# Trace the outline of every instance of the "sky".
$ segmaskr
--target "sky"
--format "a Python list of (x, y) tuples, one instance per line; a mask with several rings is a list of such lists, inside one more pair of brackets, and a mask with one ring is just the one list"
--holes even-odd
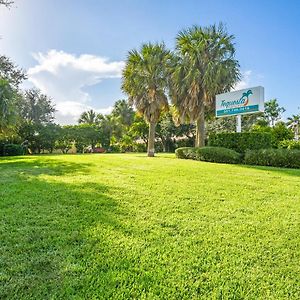
[(57, 110), (56, 121), (62, 124), (75, 124), (81, 112), (91, 108), (102, 113), (109, 113), (115, 101), (126, 97), (121, 90), (121, 74), (128, 51), (139, 48), (141, 44), (148, 42), (164, 42), (169, 49), (174, 49), (176, 35), (179, 31), (194, 25), (206, 26), (221, 22), (225, 23), (229, 33), (235, 35), (236, 56), (240, 63), (243, 78), (236, 88), (246, 88), (260, 85), (265, 87), (265, 100), (277, 98), (281, 106), (287, 108), (284, 117), (300, 113), (300, 98), (299, 94), (300, 82), (300, 1), (295, 0), (283, 1), (254, 0), (250, 1), (217, 0), (213, 1), (191, 0), (26, 0), (16, 0), (14, 5), (9, 10), (0, 6), (0, 53), (8, 56), (18, 65), (28, 71), (28, 81), (24, 84), (24, 88), (37, 87), (52, 98)]

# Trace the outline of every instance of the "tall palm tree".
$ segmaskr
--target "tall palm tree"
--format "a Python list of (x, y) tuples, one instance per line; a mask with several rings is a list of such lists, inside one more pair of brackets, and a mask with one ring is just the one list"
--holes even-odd
[(296, 115), (292, 115), (292, 117), (288, 117), (287, 119), (288, 119), (287, 123), (288, 127), (293, 129), (295, 136), (295, 140), (299, 140), (299, 135), (300, 119), (300, 114)]
[(167, 79), (166, 69), (168, 62), (171, 57), (170, 51), (165, 48), (164, 44), (153, 44), (150, 43), (142, 45), (140, 51), (134, 50), (130, 51), (127, 58), (126, 65), (123, 71), (123, 76), (122, 89), (128, 96), (128, 102), (136, 107), (137, 111), (141, 113), (149, 124), (148, 155), (150, 157), (154, 156), (155, 128), (160, 116), (161, 112), (168, 110), (168, 100), (166, 95)]
[(99, 122), (99, 118), (101, 118), (98, 113), (92, 109), (87, 111), (86, 111), (82, 113), (78, 121), (78, 123), (83, 124), (90, 124), (88, 125), (98, 124)]
[(186, 122), (196, 122), (196, 140), (195, 145), (201, 147), (205, 145), (205, 112), (212, 110), (215, 104), (215, 94), (229, 91), (240, 79), (239, 64), (235, 57), (235, 50), (233, 41), (234, 37), (228, 34), (224, 26), (221, 24), (207, 27), (200, 27), (196, 26), (180, 32), (177, 36), (176, 43), (176, 55), (173, 60), (173, 66), (170, 73), (170, 96), (174, 105), (178, 111), (181, 123)]

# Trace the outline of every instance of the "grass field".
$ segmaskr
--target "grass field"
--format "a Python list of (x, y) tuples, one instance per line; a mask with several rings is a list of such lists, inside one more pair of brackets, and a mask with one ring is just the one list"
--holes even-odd
[(300, 170), (290, 170), (217, 164), (177, 159), (172, 155), (160, 155), (152, 159), (142, 154), (107, 154), (103, 155), (68, 155), (38, 156), (0, 159), (0, 299), (300, 299)]

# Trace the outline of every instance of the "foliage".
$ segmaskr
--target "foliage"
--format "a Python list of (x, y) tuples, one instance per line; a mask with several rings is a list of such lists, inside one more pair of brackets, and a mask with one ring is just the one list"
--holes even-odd
[(266, 102), (265, 103), (265, 107), (264, 116), (265, 118), (273, 128), (274, 124), (275, 126), (276, 121), (280, 120), (281, 118), (282, 113), (286, 111), (285, 110), (283, 107), (280, 107), (278, 102), (277, 99), (273, 99)]
[(16, 89), (11, 86), (9, 82), (5, 79), (1, 79), (1, 76), (0, 79), (0, 133), (6, 130), (12, 125), (16, 123), (18, 116), (16, 109), (16, 107), (18, 96)]
[(280, 149), (262, 149), (258, 150), (250, 150), (246, 151), (244, 159), (244, 163), (251, 165), (271, 166), (275, 167), (294, 168), (300, 168), (300, 150)]
[(159, 120), (161, 112), (168, 110), (168, 100), (166, 94), (167, 83), (168, 79), (166, 70), (171, 57), (170, 51), (165, 48), (164, 44), (153, 44), (149, 43), (141, 46), (140, 51), (134, 50), (129, 52), (125, 67), (123, 71), (122, 89), (128, 96), (129, 103), (134, 106), (140, 114), (142, 114), (145, 119), (149, 124), (148, 151), (148, 156), (154, 156), (155, 130), (156, 124)]
[(128, 102), (127, 100), (123, 99), (115, 102), (113, 109), (111, 114), (118, 120), (119, 124), (127, 128), (131, 126), (134, 120), (135, 113), (132, 107)]
[[(21, 145), (17, 144), (5, 144), (4, 143), (2, 152), (3, 151), (2, 155), (5, 156), (14, 156), (23, 155), (24, 153), (24, 149)], [(0, 151), (0, 157), (1, 155), (1, 149)]]
[(280, 143), (285, 140), (293, 139), (294, 135), (292, 129), (288, 128), (285, 123), (281, 122), (277, 122), (274, 127), (256, 125), (252, 127), (252, 132), (263, 133), (267, 133), (271, 134), (272, 140), (272, 145), (274, 148), (278, 148)]
[(0, 78), (5, 80), (9, 82), (14, 88), (18, 88), (21, 83), (26, 79), (27, 79), (27, 76), (24, 71), (14, 64), (7, 56), (1, 55), (0, 56)]
[(91, 125), (95, 124), (99, 124), (100, 120), (104, 117), (102, 115), (97, 113), (93, 110), (92, 109), (87, 111), (86, 111), (82, 113), (78, 121), (79, 124), (87, 124)]
[(261, 149), (270, 148), (272, 145), (272, 138), (271, 134), (263, 132), (244, 132), (242, 133), (228, 133), (212, 134), (209, 136), (208, 145), (216, 147), (222, 147), (234, 150), (240, 153), (244, 153), (248, 149), (252, 150), (257, 149)]
[(54, 120), (54, 116), (55, 108), (52, 102), (52, 99), (46, 95), (41, 93), (41, 91), (35, 88), (33, 88), (25, 91), (21, 102), (20, 107), (21, 112), (20, 112), (22, 119), (36, 124), (45, 123), (49, 123)]
[(175, 151), (177, 158), (181, 158), (198, 160), (211, 162), (222, 163), (229, 163), (233, 164), (240, 163), (241, 161), (241, 155), (235, 151), (230, 149), (219, 147), (200, 147), (202, 148), (194, 147), (185, 147), (183, 148), (179, 148)]
[(279, 143), (279, 148), (290, 149), (295, 149), (300, 150), (300, 141), (292, 140), (284, 140)]
[(36, 156), (0, 159), (0, 188), (1, 276), (0, 299), (121, 299), (210, 299), (215, 298), (232, 299), (266, 299), (299, 299), (299, 260), (300, 196), (299, 181), (300, 171), (240, 165), (220, 165), (188, 160), (179, 160), (168, 154), (158, 155), (158, 159), (146, 159), (138, 154), (105, 154), (99, 159), (93, 155), (82, 155)]
[(219, 26), (199, 27), (195, 26), (181, 32), (177, 36), (176, 49), (176, 53), (173, 59), (173, 65), (170, 71), (170, 97), (178, 112), (180, 122), (192, 122), (196, 121), (197, 125), (196, 142), (196, 146), (203, 146), (205, 138), (205, 120), (204, 118), (205, 110), (211, 111), (214, 106), (215, 95), (230, 90), (240, 78), (239, 65), (235, 58), (234, 37), (228, 34), (224, 26), (221, 23)]

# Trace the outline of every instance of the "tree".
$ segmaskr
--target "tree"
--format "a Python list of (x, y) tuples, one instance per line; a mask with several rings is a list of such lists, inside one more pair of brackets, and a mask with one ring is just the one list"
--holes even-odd
[(168, 110), (168, 100), (166, 95), (167, 79), (166, 69), (171, 56), (170, 52), (165, 48), (164, 44), (153, 44), (150, 43), (142, 45), (140, 51), (134, 50), (129, 52), (125, 67), (123, 71), (123, 76), (122, 89), (128, 96), (129, 103), (136, 107), (137, 111), (141, 113), (149, 124), (148, 154), (149, 158), (154, 156), (155, 128), (160, 116), (161, 112)]
[(95, 124), (99, 124), (101, 118), (101, 114), (99, 114), (93, 110), (92, 109), (88, 111), (82, 113), (78, 121), (79, 124), (88, 124), (90, 125)]
[(272, 99), (266, 102), (265, 103), (265, 113), (264, 111), (265, 118), (270, 124), (273, 127), (275, 124), (275, 122), (281, 119), (281, 115), (285, 112), (285, 108), (279, 106), (279, 104), (276, 98), (274, 99)]
[(300, 114), (296, 115), (292, 115), (292, 117), (288, 117), (288, 119), (287, 123), (288, 127), (292, 129), (294, 131), (295, 139), (296, 140), (298, 141), (299, 139), (299, 135), (300, 119)]
[(129, 134), (136, 140), (141, 139), (146, 145), (148, 144), (148, 140), (149, 126), (141, 115), (137, 113), (135, 113), (134, 120), (129, 129)]
[(46, 95), (42, 94), (40, 90), (33, 88), (26, 91), (23, 96), (20, 106), (21, 113), (21, 117), (25, 120), (30, 121), (37, 124), (42, 123), (48, 123), (54, 121), (54, 116), (55, 108), (52, 102), (51, 98)]
[(16, 106), (17, 93), (15, 89), (12, 87), (6, 79), (1, 79), (0, 77), (0, 132), (2, 132), (9, 127), (9, 125), (15, 123), (17, 117)]
[(178, 111), (181, 123), (186, 122), (196, 122), (196, 146), (201, 147), (205, 145), (205, 111), (209, 112), (213, 110), (215, 103), (215, 95), (221, 93), (229, 91), (240, 79), (239, 65), (237, 60), (235, 59), (234, 36), (229, 34), (221, 23), (219, 26), (200, 27), (195, 26), (181, 32), (177, 35), (176, 50), (176, 54), (173, 60), (173, 65), (170, 71), (170, 95), (173, 103)]
[(7, 80), (12, 87), (17, 88), (18, 88), (21, 83), (26, 79), (27, 79), (27, 76), (24, 71), (17, 66), (7, 57), (1, 54), (0, 59), (0, 78)]
[(121, 125), (125, 126), (126, 127), (130, 126), (133, 122), (134, 118), (134, 111), (131, 105), (124, 99), (123, 99), (115, 102), (113, 109), (111, 114), (115, 117), (117, 118)]

